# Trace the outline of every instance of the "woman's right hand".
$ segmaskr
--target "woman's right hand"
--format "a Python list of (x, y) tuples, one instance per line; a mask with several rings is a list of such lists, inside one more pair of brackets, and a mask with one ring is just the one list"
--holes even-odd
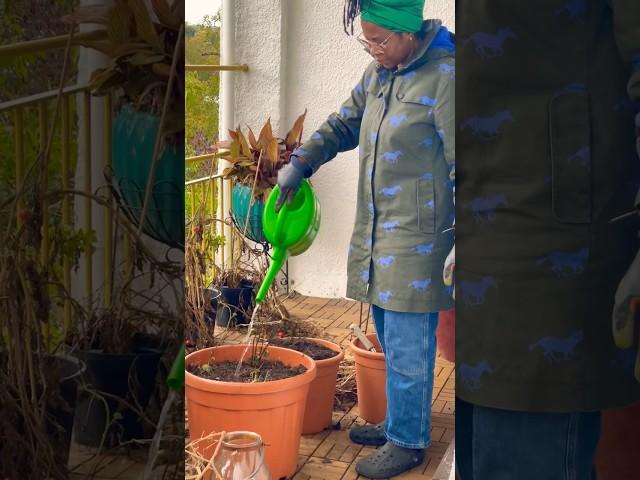
[(292, 202), (305, 176), (305, 170), (304, 165), (298, 157), (292, 155), (290, 162), (279, 170), (277, 180), (278, 187), (280, 188), (280, 193), (276, 203), (276, 211), (277, 213), (280, 209), (286, 200), (289, 205)]

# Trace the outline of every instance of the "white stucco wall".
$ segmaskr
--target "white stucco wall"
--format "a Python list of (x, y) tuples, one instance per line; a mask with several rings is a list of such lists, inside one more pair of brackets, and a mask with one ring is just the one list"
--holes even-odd
[[(255, 0), (236, 0), (234, 60), (250, 65), (250, 72), (235, 77), (234, 123), (258, 129), (269, 116), (275, 131), (283, 136), (297, 116), (307, 108), (308, 112), (305, 123), (305, 139), (348, 97), (370, 59), (354, 38), (345, 35), (342, 24), (343, 0), (261, 0), (257, 10)], [(340, 297), (345, 295), (347, 252), (354, 220), (358, 169), (357, 151), (342, 153), (320, 169), (311, 179), (322, 206), (322, 221), (319, 234), (311, 248), (303, 254), (289, 259), (290, 287), (304, 294), (323, 297)], [(425, 18), (440, 18), (451, 31), (455, 28), (454, 0), (426, 0)]]

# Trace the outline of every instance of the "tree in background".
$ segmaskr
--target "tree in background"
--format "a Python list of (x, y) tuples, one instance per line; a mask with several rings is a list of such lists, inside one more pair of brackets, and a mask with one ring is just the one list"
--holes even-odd
[[(0, 44), (4, 45), (67, 34), (69, 28), (60, 20), (64, 15), (68, 14), (79, 4), (79, 0), (30, 0), (16, 1), (0, 0)], [(0, 59), (0, 102), (3, 102), (59, 88), (61, 66), (63, 62), (64, 49), (56, 49), (51, 51), (30, 55), (21, 55), (11, 58), (5, 56)], [(0, 114), (0, 200), (12, 189), (15, 176), (14, 117), (10, 112)], [(25, 158), (34, 159), (39, 151), (38, 124), (38, 112), (34, 107), (24, 111)], [(53, 143), (49, 166), (52, 181), (57, 181), (60, 170), (60, 154), (61, 144), (57, 136)], [(67, 84), (74, 84), (77, 79), (77, 70), (76, 65), (77, 49), (74, 49)], [(76, 163), (73, 157), (72, 166)], [(71, 152), (75, 152), (74, 145)], [(74, 140), (76, 135), (71, 135)]]
[[(220, 79), (219, 73), (193, 72), (187, 71), (186, 76), (186, 116), (185, 120), (186, 150), (187, 156), (199, 155), (211, 152), (211, 145), (217, 142), (218, 136), (219, 89)], [(221, 15), (219, 11), (215, 16), (206, 16), (202, 24), (198, 25), (187, 24), (185, 32), (185, 53), (187, 65), (218, 65), (220, 56), (220, 23)], [(192, 178), (199, 173), (210, 171), (210, 165), (202, 164), (187, 169), (187, 178)]]

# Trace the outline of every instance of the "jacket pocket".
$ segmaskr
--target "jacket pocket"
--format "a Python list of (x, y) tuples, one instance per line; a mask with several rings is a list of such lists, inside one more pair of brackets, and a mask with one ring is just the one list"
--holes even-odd
[(416, 205), (418, 213), (418, 227), (421, 232), (426, 233), (435, 233), (435, 191), (433, 178), (426, 179), (419, 179), (417, 182), (417, 193), (416, 197), (417, 203)]
[(565, 223), (583, 224), (591, 222), (592, 201), (591, 188), (591, 173), (592, 172), (590, 118), (588, 94), (560, 94), (551, 99), (549, 107), (549, 127), (551, 166), (552, 212), (558, 221)]

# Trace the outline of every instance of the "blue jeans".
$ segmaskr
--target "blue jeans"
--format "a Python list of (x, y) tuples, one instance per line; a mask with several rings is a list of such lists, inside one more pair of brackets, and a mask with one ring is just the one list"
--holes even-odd
[(436, 330), (438, 319), (438, 313), (406, 313), (387, 310), (373, 305), (372, 310), (377, 334), (385, 353), (386, 369), (386, 388), (387, 406), (385, 422), (385, 433), (388, 441), (398, 446), (419, 449), (428, 447), (431, 443), (430, 422), (436, 348)]
[(594, 459), (600, 432), (600, 412), (544, 413), (509, 411), (478, 406), (456, 399), (456, 463), (461, 480), (595, 480)]

